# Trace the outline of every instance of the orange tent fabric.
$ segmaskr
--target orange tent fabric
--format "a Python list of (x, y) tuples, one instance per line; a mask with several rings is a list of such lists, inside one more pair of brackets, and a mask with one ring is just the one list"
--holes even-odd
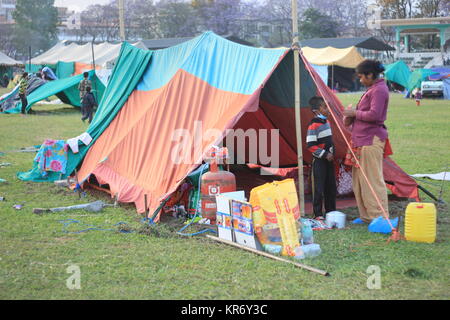
[[(91, 64), (82, 63), (78, 62), (75, 62), (74, 65), (74, 75), (77, 75), (82, 73), (85, 71), (94, 69), (94, 66)], [(100, 70), (102, 69), (101, 66), (97, 65), (95, 67), (96, 70)]]

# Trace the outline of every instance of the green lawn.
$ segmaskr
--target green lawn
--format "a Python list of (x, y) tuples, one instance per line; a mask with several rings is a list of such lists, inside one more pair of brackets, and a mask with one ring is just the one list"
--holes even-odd
[[(403, 242), (386, 244), (387, 235), (369, 233), (366, 226), (352, 226), (344, 230), (315, 232), (315, 238), (322, 248), (321, 256), (303, 261), (303, 263), (331, 272), (331, 277), (325, 277), (237, 249), (216, 243), (201, 236), (189, 238), (177, 236), (174, 224), (162, 223), (150, 230), (144, 230), (133, 207), (129, 205), (122, 205), (118, 208), (107, 208), (96, 214), (79, 211), (38, 216), (32, 213), (32, 208), (63, 206), (101, 199), (112, 202), (106, 195), (98, 192), (88, 192), (87, 198), (80, 200), (76, 194), (48, 183), (21, 182), (16, 177), (16, 172), (30, 170), (34, 154), (14, 152), (20, 148), (40, 144), (45, 138), (66, 139), (77, 135), (85, 130), (88, 125), (81, 122), (79, 111), (70, 107), (52, 106), (34, 106), (37, 114), (32, 116), (0, 115), (0, 151), (5, 153), (0, 162), (11, 162), (12, 166), (0, 168), (0, 178), (8, 180), (7, 184), (0, 184), (0, 195), (6, 198), (0, 205), (0, 299), (299, 299), (450, 299), (449, 260), (450, 256), (449, 227), (450, 223), (448, 206), (440, 206), (438, 216), (438, 241), (433, 244)], [(408, 173), (433, 173), (445, 170), (450, 161), (450, 102), (441, 100), (423, 100), (420, 108), (413, 102), (393, 93), (387, 123), (394, 152), (393, 159)], [(125, 233), (106, 231), (92, 231), (76, 234), (64, 233), (60, 220), (71, 218), (87, 224), (111, 228), (117, 222), (127, 222), (130, 227), (141, 232)], [(67, 268), (71, 264), (79, 265), (81, 273), (81, 290), (71, 290), (66, 287)], [(366, 271), (371, 264), (381, 267), (381, 289), (369, 290), (366, 285), (369, 275)], [(341, 94), (344, 105), (357, 102), (359, 95)], [(450, 183), (445, 183), (443, 199), (450, 203)], [(80, 225), (72, 225), (67, 228), (73, 232), (87, 227)], [(439, 193), (439, 186), (429, 186), (430, 192)], [(22, 210), (13, 209), (13, 204), (25, 204)], [(345, 211), (355, 217), (355, 208)], [(403, 211), (404, 203), (397, 206), (397, 212)], [(422, 194), (424, 201), (431, 200)]]

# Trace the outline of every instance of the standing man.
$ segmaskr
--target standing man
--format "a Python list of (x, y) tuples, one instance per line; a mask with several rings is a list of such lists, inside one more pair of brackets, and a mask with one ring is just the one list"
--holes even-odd
[(96, 108), (97, 104), (94, 96), (91, 92), (91, 88), (89, 87), (90, 86), (86, 87), (86, 93), (83, 98), (82, 101), (82, 106), (81, 106), (84, 112), (81, 119), (83, 122), (87, 119), (89, 119), (89, 123), (91, 123), (93, 116), (93, 111), (95, 106)]
[(20, 96), (22, 106), (21, 107), (21, 113), (24, 114), (26, 113), (26, 108), (28, 104), (27, 97), (28, 77), (28, 73), (26, 72), (25, 71), (22, 75), (22, 77), (19, 83), (19, 98)]
[(80, 93), (80, 97), (81, 109), (82, 117), (85, 118), (85, 111), (83, 107), (83, 98), (87, 91), (87, 87), (88, 87), (92, 88), (91, 81), (87, 78), (89, 77), (89, 73), (88, 72), (84, 72), (83, 75), (84, 79), (81, 81), (80, 82), (78, 86), (78, 89)]

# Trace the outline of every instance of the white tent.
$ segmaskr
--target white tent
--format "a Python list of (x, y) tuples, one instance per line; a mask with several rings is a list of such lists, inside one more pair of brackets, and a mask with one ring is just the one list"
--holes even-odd
[[(61, 41), (44, 53), (30, 60), (32, 64), (55, 64), (58, 62), (75, 62), (88, 64), (92, 64), (92, 47), (91, 43), (80, 45), (73, 43), (69, 44), (65, 41)], [(95, 64), (105, 68), (109, 62), (114, 61), (119, 55), (121, 44), (113, 44), (106, 42), (98, 44), (94, 44), (94, 52)], [(145, 45), (141, 42), (132, 43), (135, 47), (146, 49)]]
[(0, 53), (0, 66), (15, 66), (22, 65), (24, 64), (11, 58), (5, 54), (1, 52)]

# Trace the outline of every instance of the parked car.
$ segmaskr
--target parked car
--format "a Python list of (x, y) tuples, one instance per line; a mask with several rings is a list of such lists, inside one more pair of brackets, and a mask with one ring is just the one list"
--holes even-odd
[(424, 97), (428, 96), (429, 97), (443, 97), (443, 93), (444, 89), (443, 81), (437, 80), (439, 81), (423, 81), (421, 84), (421, 88), (422, 96)]

